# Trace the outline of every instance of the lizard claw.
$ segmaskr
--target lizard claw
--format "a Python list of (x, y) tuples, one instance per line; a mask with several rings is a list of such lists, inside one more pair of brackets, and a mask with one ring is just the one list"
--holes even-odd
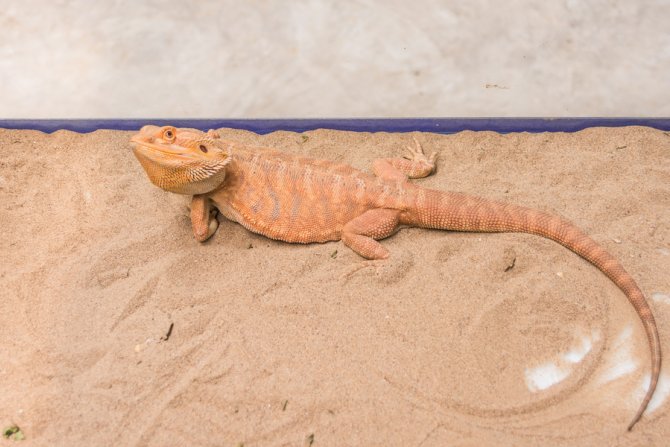
[(419, 163), (424, 163), (428, 165), (432, 168), (434, 168), (435, 163), (437, 156), (437, 152), (433, 152), (430, 156), (426, 156), (422, 146), (416, 138), (417, 137), (412, 137), (414, 142), (414, 146), (406, 146), (407, 151), (408, 149), (409, 154), (403, 156), (403, 158)]

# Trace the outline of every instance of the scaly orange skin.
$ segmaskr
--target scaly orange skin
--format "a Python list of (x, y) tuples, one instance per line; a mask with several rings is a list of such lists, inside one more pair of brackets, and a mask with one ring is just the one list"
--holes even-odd
[(652, 375), (649, 388), (638, 411), (629, 425), (629, 431), (642, 416), (656, 388), (661, 366), (661, 351), (657, 327), (649, 305), (634, 280), (618, 261), (572, 223), (555, 215), (519, 206), (492, 201), (464, 194), (425, 189), (410, 183), (407, 179), (429, 176), (434, 170), (435, 153), (427, 158), (418, 143), (409, 149), (411, 157), (380, 159), (373, 163), (374, 176), (342, 164), (286, 154), (273, 149), (247, 146), (221, 139), (217, 133), (170, 127), (145, 126), (132, 140), (135, 154), (153, 183), (170, 192), (192, 195), (191, 218), (196, 240), (204, 241), (214, 233), (218, 225), (215, 214), (217, 209), (227, 218), (241, 224), (249, 230), (274, 239), (295, 243), (308, 243), (340, 240), (366, 259), (386, 259), (390, 253), (376, 240), (391, 236), (401, 225), (450, 230), (482, 232), (520, 232), (534, 234), (556, 241), (595, 265), (624, 292), (643, 323), (651, 351)]

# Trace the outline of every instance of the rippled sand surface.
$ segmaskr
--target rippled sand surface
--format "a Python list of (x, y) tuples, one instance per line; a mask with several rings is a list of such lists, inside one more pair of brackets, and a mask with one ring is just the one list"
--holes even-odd
[[(20, 426), (28, 445), (458, 445), (663, 445), (670, 437), (670, 377), (664, 371), (654, 401), (632, 434), (625, 431), (643, 396), (649, 373), (649, 355), (643, 328), (624, 295), (597, 269), (557, 244), (534, 236), (514, 234), (471, 234), (406, 228), (383, 242), (392, 254), (386, 262), (366, 264), (341, 243), (295, 245), (269, 240), (225, 220), (209, 243), (197, 244), (191, 234), (186, 197), (168, 194), (151, 185), (130, 150), (128, 132), (100, 131), (87, 134), (0, 130), (0, 248), (3, 260), (0, 266), (0, 424)], [(462, 191), (558, 213), (577, 224), (622, 261), (647, 296), (656, 317), (668, 365), (670, 353), (670, 133), (633, 126), (619, 129), (589, 129), (578, 133), (508, 134), (464, 132), (455, 135), (415, 134), (427, 150), (439, 152), (439, 171), (417, 183), (433, 188)], [(264, 136), (224, 129), (223, 136), (292, 152), (346, 162), (367, 170), (374, 158), (401, 154), (412, 135), (351, 133), (321, 130), (302, 134), (279, 132)]]

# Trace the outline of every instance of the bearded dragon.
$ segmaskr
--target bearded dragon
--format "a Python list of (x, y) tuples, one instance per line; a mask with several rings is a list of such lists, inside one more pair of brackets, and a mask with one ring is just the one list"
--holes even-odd
[(363, 258), (374, 260), (386, 259), (390, 253), (378, 240), (391, 236), (402, 226), (476, 232), (522, 232), (541, 236), (555, 241), (592, 263), (622, 290), (638, 314), (646, 333), (651, 353), (652, 374), (650, 384), (640, 407), (628, 427), (629, 431), (642, 416), (656, 388), (661, 366), (661, 351), (658, 331), (650, 307), (635, 281), (615, 258), (577, 227), (563, 218), (541, 211), (455, 192), (447, 192), (423, 188), (409, 182), (407, 178), (421, 178), (432, 174), (435, 168), (436, 153), (427, 157), (417, 140), (406, 158), (388, 158), (374, 160), (372, 175), (338, 163), (287, 154), (271, 148), (253, 147), (222, 139), (217, 132), (173, 127), (144, 126), (132, 139), (134, 153), (153, 184), (167, 191), (192, 196), (190, 214), (195, 239), (202, 242), (211, 237), (218, 227), (217, 212), (251, 231), (273, 239), (294, 243), (310, 243), (340, 240)]

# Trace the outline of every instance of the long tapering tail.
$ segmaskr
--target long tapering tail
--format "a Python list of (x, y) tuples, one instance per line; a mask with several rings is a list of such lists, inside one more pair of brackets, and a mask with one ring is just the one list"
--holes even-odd
[(429, 228), (475, 232), (520, 232), (538, 235), (553, 240), (581, 256), (599, 269), (623, 291), (638, 314), (646, 333), (651, 353), (652, 372), (650, 385), (639, 409), (628, 427), (629, 432), (641, 417), (653, 396), (659, 377), (662, 358), (658, 330), (650, 308), (643, 294), (632, 277), (625, 270), (620, 262), (572, 223), (558, 216), (524, 207), (493, 201), (466, 194), (420, 189), (416, 197), (415, 208), (406, 214), (404, 219), (407, 224)]

